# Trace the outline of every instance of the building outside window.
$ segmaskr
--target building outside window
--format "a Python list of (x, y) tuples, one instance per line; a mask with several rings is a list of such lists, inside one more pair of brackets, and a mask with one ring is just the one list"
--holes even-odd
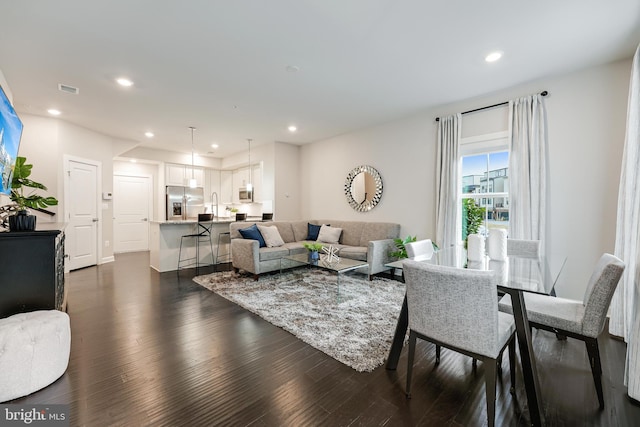
[(478, 143), (478, 138), (474, 138), (474, 143), (466, 144), (461, 140), (461, 202), (462, 206), (461, 235), (463, 242), (472, 231), (486, 236), (491, 228), (500, 228), (508, 230), (509, 220), (509, 153), (506, 138), (489, 138)]

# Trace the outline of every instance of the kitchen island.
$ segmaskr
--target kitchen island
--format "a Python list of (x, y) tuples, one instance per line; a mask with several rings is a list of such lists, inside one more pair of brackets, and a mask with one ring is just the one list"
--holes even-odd
[[(150, 221), (150, 267), (160, 272), (173, 271), (177, 270), (178, 264), (181, 236), (189, 234), (195, 234), (198, 230), (198, 221), (194, 220), (182, 220)], [(219, 233), (228, 232), (230, 223), (236, 220), (229, 217), (219, 217), (202, 224), (212, 224), (211, 237), (213, 248), (213, 259), (215, 256)], [(212, 263), (212, 254), (208, 244), (203, 241), (200, 247), (200, 263), (207, 264)], [(183, 248), (183, 259), (195, 257), (194, 239), (189, 239)], [(230, 245), (226, 245), (227, 240), (225, 240), (224, 248), (220, 248), (220, 255), (230, 250)], [(247, 220), (255, 221), (257, 219), (249, 217)]]

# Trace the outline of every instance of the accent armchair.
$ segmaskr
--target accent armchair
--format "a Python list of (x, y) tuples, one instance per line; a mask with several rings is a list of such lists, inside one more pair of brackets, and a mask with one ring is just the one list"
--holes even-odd
[(493, 426), (495, 422), (495, 414), (496, 382), (498, 358), (508, 346), (509, 353), (512, 393), (515, 386), (515, 324), (512, 316), (498, 311), (498, 302), (496, 298), (497, 283), (493, 272), (440, 266), (408, 260), (403, 265), (407, 290), (409, 346), (406, 395), (411, 398), (411, 384), (416, 342), (418, 338), (440, 345), (484, 362), (488, 425)]

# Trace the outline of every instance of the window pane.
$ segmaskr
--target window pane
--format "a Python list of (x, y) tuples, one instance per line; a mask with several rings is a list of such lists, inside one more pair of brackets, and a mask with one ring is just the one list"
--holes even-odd
[(465, 194), (478, 193), (486, 191), (481, 189), (483, 180), (486, 186), (486, 175), (488, 168), (488, 157), (485, 153), (480, 155), (466, 156), (462, 157), (462, 193)]
[(489, 188), (488, 192), (504, 192), (508, 193), (508, 161), (509, 163), (508, 151), (503, 151), (489, 154), (488, 164)]
[[(509, 205), (508, 201), (509, 179), (508, 167), (509, 163), (509, 151), (497, 151), (496, 152), (462, 157), (462, 201), (462, 239), (466, 240), (468, 235), (474, 233), (487, 236), (490, 229), (497, 228), (508, 230), (509, 218)], [(488, 197), (492, 193), (501, 193), (499, 197)]]
[(488, 232), (489, 229), (496, 228), (504, 229), (508, 231), (509, 219), (509, 210), (508, 197), (497, 197), (492, 199), (488, 199), (488, 203), (486, 207), (487, 213), (487, 222), (486, 227)]

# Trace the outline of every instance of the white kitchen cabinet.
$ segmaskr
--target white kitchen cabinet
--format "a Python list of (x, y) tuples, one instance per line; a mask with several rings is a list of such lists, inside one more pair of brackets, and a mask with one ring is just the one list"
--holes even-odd
[(226, 203), (228, 204), (233, 203), (233, 171), (220, 171), (220, 203)]
[(166, 170), (165, 181), (166, 185), (173, 185), (182, 186), (186, 183), (184, 181), (185, 173), (185, 169), (183, 165), (170, 164), (166, 164)]
[[(192, 177), (192, 170), (191, 166), (187, 166), (175, 164), (166, 164), (166, 168), (165, 181), (166, 185), (172, 185), (183, 186), (187, 185), (187, 180)], [(196, 180), (196, 186), (200, 187), (204, 187), (205, 181), (205, 176), (204, 169), (200, 167), (193, 167), (193, 176)]]
[(185, 178), (184, 182), (188, 182), (192, 177), (195, 178), (197, 187), (204, 187), (205, 181), (205, 176), (204, 169), (200, 167), (194, 167), (192, 175), (192, 166), (185, 166)]
[(249, 181), (249, 171), (248, 167), (244, 167), (246, 168), (237, 169), (233, 171), (232, 185), (232, 189), (233, 203), (240, 203), (239, 196), (239, 189), (246, 186)]

